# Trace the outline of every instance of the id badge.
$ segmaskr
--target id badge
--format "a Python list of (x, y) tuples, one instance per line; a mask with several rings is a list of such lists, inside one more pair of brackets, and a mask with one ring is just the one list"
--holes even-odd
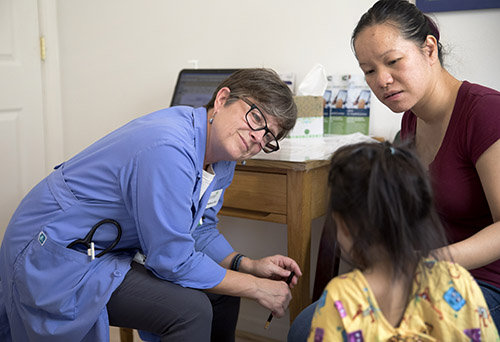
[(211, 193), (209, 199), (206, 206), (206, 209), (210, 208), (216, 205), (218, 202), (221, 196), (223, 190), (221, 189), (219, 189), (212, 192)]

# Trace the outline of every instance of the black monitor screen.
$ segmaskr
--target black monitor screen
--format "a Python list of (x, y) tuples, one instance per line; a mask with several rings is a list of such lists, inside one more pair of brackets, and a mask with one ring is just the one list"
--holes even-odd
[(214, 92), (219, 84), (230, 75), (238, 69), (183, 69), (179, 74), (170, 106), (182, 105), (186, 105), (194, 107), (198, 107), (206, 105), (210, 100)]

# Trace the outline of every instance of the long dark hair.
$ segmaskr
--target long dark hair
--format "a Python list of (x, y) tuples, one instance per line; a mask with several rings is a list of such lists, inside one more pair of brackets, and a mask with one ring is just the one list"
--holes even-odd
[(444, 231), (434, 208), (432, 188), (426, 172), (410, 145), (394, 145), (386, 143), (361, 143), (342, 147), (332, 156), (329, 176), (330, 198), (330, 212), (342, 218), (346, 225), (353, 242), (353, 246), (349, 253), (353, 266), (362, 270), (371, 266), (371, 262), (378, 256), (373, 254), (374, 246), (385, 251), (388, 258), (393, 261), (393, 275), (412, 275), (418, 262), (425, 257), (434, 256), (434, 250), (447, 244)]
[(443, 47), (440, 41), (440, 34), (436, 23), (427, 15), (423, 13), (413, 4), (405, 0), (380, 0), (375, 3), (360, 19), (356, 27), (353, 32), (351, 39), (351, 45), (354, 51), (354, 42), (359, 33), (370, 26), (386, 23), (392, 23), (399, 29), (403, 37), (413, 41), (419, 46), (423, 47), (426, 39), (429, 34), (436, 38), (438, 45), (438, 56), (442, 66), (443, 64)]

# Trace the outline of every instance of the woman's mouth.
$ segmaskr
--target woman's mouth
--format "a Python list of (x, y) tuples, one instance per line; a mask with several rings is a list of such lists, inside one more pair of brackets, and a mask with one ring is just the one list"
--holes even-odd
[(241, 134), (238, 134), (242, 142), (245, 147), (245, 151), (247, 152), (249, 151), (249, 147), (247, 143)]
[(402, 93), (404, 91), (394, 91), (392, 92), (384, 93), (384, 99), (393, 99), (398, 95)]

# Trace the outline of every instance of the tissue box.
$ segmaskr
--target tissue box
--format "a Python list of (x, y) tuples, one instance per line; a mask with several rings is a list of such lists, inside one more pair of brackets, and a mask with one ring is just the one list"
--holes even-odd
[(324, 100), (322, 96), (293, 96), (298, 110), (298, 117), (295, 126), (289, 133), (288, 138), (302, 138), (323, 137), (323, 116)]

